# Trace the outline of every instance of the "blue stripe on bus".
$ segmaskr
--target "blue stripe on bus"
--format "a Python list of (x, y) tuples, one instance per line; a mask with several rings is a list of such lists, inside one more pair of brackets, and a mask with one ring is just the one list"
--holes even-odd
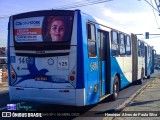
[(85, 39), (83, 38), (82, 37), (82, 31), (81, 33), (82, 29), (82, 23), (81, 18), (82, 20), (81, 15), (79, 11), (77, 11), (78, 15), (77, 16), (77, 77), (76, 88), (79, 89), (84, 88), (84, 75), (83, 70), (84, 72), (84, 68), (83, 64), (84, 66), (83, 57), (84, 57), (83, 52), (83, 43), (82, 39)]
[[(8, 38), (7, 51), (7, 56), (10, 56), (10, 28), (11, 30), (10, 26), (11, 28), (10, 24), (11, 20), (11, 16), (9, 19), (8, 28)], [(10, 66), (10, 57), (7, 57), (7, 63), (8, 73), (8, 77), (9, 81), (8, 79), (9, 83), (9, 86), (11, 86), (11, 79)]]

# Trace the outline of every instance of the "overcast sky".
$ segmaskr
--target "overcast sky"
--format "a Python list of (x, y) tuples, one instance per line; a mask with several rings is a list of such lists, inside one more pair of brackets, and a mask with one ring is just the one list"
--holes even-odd
[[(118, 26), (130, 32), (137, 34), (144, 34), (145, 32), (149, 32), (152, 34), (160, 34), (160, 29), (158, 29), (160, 26), (160, 16), (158, 16), (158, 13), (155, 9), (153, 12), (153, 8), (143, 0), (114, 0), (104, 3), (87, 6), (76, 8), (71, 8), (74, 9), (80, 9), (80, 10), (97, 18), (115, 26)], [(46, 10), (73, 3), (80, 2), (84, 2), (88, 0), (0, 0), (0, 16), (8, 16), (14, 14), (31, 11), (42, 10)], [(0, 18), (0, 46), (6, 46), (7, 42), (7, 33), (8, 17), (4, 17), (6, 18)], [(145, 40), (143, 35), (141, 36), (137, 36), (148, 43), (153, 46), (158, 51), (156, 52), (160, 54), (160, 36), (150, 36), (150, 39)], [(154, 0), (148, 0), (149, 2), (155, 6)], [(92, 1), (96, 1), (94, 0), (89, 0)]]

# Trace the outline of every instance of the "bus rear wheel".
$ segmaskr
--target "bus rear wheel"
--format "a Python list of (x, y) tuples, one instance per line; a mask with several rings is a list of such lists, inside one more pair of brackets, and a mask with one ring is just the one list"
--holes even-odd
[(148, 74), (147, 79), (150, 79), (150, 75), (149, 76)]
[(116, 100), (119, 95), (119, 80), (118, 76), (115, 76), (114, 79), (113, 89), (113, 93), (111, 97), (111, 100), (114, 100), (112, 101)]
[(141, 78), (142, 79), (138, 80), (138, 84), (142, 84), (144, 79), (144, 70), (142, 68), (141, 74)]

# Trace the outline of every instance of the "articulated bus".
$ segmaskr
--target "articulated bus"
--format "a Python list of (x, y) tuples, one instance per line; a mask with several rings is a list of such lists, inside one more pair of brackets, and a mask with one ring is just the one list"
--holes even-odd
[(8, 34), (8, 57), (9, 91), (10, 99), (15, 100), (34, 101), (47, 103), (60, 104), (79, 106), (84, 106), (97, 103), (101, 101), (110, 95), (113, 100), (117, 98), (121, 89), (134, 82), (142, 83), (143, 79), (145, 75), (149, 76), (151, 73), (146, 74), (146, 72), (150, 63), (145, 59), (152, 55), (151, 49), (149, 49), (147, 44), (142, 41), (137, 39), (136, 35), (118, 30), (96, 21), (93, 17), (78, 10), (47, 10), (43, 11), (37, 11), (24, 13), (11, 16), (9, 21)]

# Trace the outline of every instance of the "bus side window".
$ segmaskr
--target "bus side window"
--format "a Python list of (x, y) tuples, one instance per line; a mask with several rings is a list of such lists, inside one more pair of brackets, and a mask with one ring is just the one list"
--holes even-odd
[(112, 51), (112, 55), (115, 56), (119, 55), (119, 51), (118, 42), (118, 32), (114, 31), (112, 31), (111, 34), (111, 40), (112, 46), (111, 44)]
[(126, 55), (131, 55), (131, 43), (130, 38), (127, 34), (125, 41), (126, 40), (125, 44), (126, 46)]
[(90, 23), (88, 23), (87, 26), (87, 32), (88, 46), (88, 54), (90, 58), (95, 57), (96, 57), (97, 53), (96, 52), (96, 34), (95, 25)]
[(148, 45), (148, 58), (150, 58), (150, 47)]
[(141, 54), (141, 43), (138, 39), (138, 55), (140, 58)]
[(141, 54), (143, 58), (145, 54), (144, 46), (144, 43), (142, 41), (141, 43)]
[(119, 45), (120, 51), (120, 55), (125, 55), (126, 51), (125, 53), (125, 39), (124, 34), (120, 33), (119, 38)]

